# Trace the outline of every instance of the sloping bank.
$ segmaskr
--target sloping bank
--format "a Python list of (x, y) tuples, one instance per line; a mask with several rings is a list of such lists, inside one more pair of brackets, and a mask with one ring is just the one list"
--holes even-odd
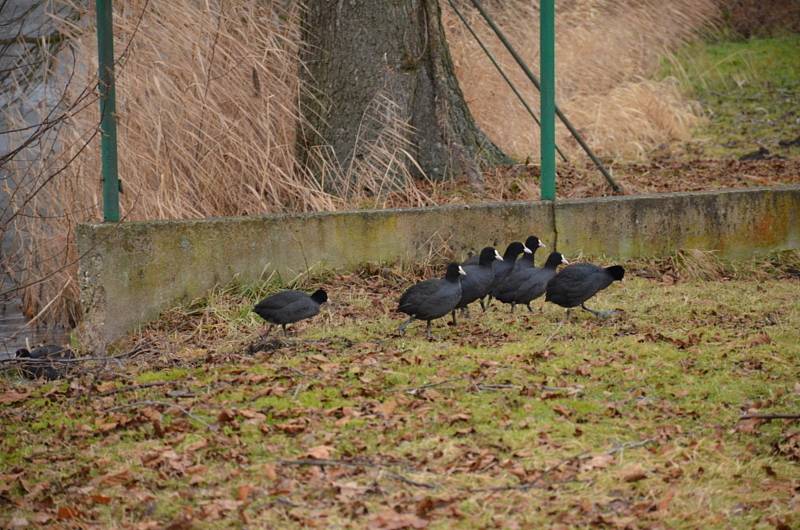
[(677, 193), (541, 202), (446, 206), (430, 208), (265, 216), (259, 217), (80, 225), (77, 234), (80, 256), (79, 277), (85, 317), (84, 336), (92, 342), (113, 340), (141, 324), (157, 317), (162, 310), (205, 294), (213, 286), (227, 283), (237, 275), (244, 281), (258, 279), (264, 272), (275, 271), (286, 278), (311, 268), (346, 268), (369, 262), (421, 259), (433, 248), (446, 244), (461, 253), (492, 243), (499, 245), (534, 233), (566, 255), (604, 256), (611, 258), (653, 257), (671, 255), (679, 249), (718, 250), (723, 257), (738, 258), (779, 250), (800, 248), (800, 185), (769, 188), (693, 193)]

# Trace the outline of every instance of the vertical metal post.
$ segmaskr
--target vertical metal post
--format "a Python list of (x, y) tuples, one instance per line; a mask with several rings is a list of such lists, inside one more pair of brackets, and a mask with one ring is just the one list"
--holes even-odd
[(541, 132), (540, 138), (541, 174), (540, 180), (541, 200), (555, 200), (555, 171), (556, 167), (555, 150), (555, 0), (541, 0), (540, 5), (540, 74), (541, 78), (540, 107)]
[(98, 43), (100, 111), (101, 119), (100, 123), (103, 188), (103, 206), (105, 222), (118, 222), (120, 217), (119, 202), (119, 192), (116, 121), (114, 63), (112, 13), (112, 0), (96, 0), (97, 36)]

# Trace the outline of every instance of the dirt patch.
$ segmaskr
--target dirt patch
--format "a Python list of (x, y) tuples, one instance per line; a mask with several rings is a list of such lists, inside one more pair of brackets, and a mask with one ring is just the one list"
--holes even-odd
[(760, 0), (721, 0), (719, 2), (724, 21), (737, 33), (746, 38), (753, 36), (769, 36), (781, 33), (800, 31), (800, 4), (795, 0), (771, 0), (767, 2)]

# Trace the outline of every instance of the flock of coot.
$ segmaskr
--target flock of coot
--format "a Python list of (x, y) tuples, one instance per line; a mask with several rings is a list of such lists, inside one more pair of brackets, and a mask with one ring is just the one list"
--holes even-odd
[[(399, 299), (398, 310), (409, 317), (397, 328), (401, 335), (413, 320), (426, 321), (426, 335), (431, 338), (431, 321), (451, 314), (455, 326), (457, 309), (467, 313), (469, 305), (477, 301), (485, 312), (488, 298), (492, 298), (511, 306), (512, 313), (517, 304), (524, 304), (531, 311), (530, 303), (544, 294), (547, 301), (569, 309), (579, 306), (599, 317), (607, 316), (610, 312), (596, 311), (585, 306), (587, 300), (624, 276), (624, 268), (618, 265), (604, 268), (588, 263), (570, 264), (559, 252), (552, 252), (542, 267), (535, 267), (534, 258), (537, 249), (546, 246), (532, 235), (524, 243), (516, 242), (509, 244), (502, 256), (492, 247), (483, 248), (478, 256), (471, 257), (462, 264), (450, 263), (443, 278), (423, 280), (408, 288)], [(278, 325), (287, 333), (286, 325), (310, 318), (319, 313), (321, 305), (328, 300), (326, 291), (319, 289), (310, 295), (298, 290), (285, 290), (267, 297), (252, 309), (269, 324)], [(68, 348), (52, 345), (17, 350), (15, 357), (24, 361), (21, 367), (23, 375), (30, 378), (57, 379), (69, 371), (69, 361), (74, 360), (74, 353)], [(556, 270), (562, 264), (566, 265), (561, 271)]]
[[(406, 290), (399, 300), (398, 311), (409, 316), (397, 329), (403, 335), (407, 326), (415, 320), (426, 321), (426, 335), (431, 338), (431, 321), (451, 314), (455, 326), (457, 309), (467, 313), (469, 304), (478, 301), (485, 312), (488, 299), (492, 298), (511, 306), (511, 313), (517, 304), (523, 304), (532, 312), (530, 303), (545, 294), (545, 300), (570, 310), (577, 306), (599, 317), (608, 316), (611, 312), (594, 310), (586, 307), (585, 302), (612, 283), (623, 279), (625, 269), (618, 265), (603, 268), (589, 263), (570, 264), (559, 252), (552, 252), (541, 268), (534, 265), (534, 257), (537, 249), (545, 246), (536, 236), (530, 236), (524, 243), (516, 242), (509, 244), (502, 256), (492, 247), (487, 247), (463, 263), (449, 263), (443, 278), (429, 279), (417, 283)], [(298, 290), (285, 290), (264, 299), (254, 307), (254, 311), (268, 323), (282, 326), (286, 334), (286, 325), (309, 318), (319, 313), (321, 304), (327, 301), (327, 293), (320, 289), (310, 295)], [(567, 265), (558, 272), (558, 266)]]

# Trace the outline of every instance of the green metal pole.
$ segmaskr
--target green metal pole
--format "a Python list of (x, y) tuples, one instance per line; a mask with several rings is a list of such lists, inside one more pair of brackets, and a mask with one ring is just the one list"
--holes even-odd
[(542, 200), (555, 200), (555, 173), (556, 166), (555, 149), (555, 0), (541, 0), (540, 5), (540, 71), (541, 79), (540, 102), (541, 107), (540, 116), (541, 125), (540, 144), (541, 168), (540, 187)]
[(112, 12), (112, 0), (96, 0), (97, 32), (98, 45), (100, 110), (101, 120), (100, 125), (103, 186), (103, 206), (105, 222), (118, 222), (120, 217), (116, 122), (114, 64)]

